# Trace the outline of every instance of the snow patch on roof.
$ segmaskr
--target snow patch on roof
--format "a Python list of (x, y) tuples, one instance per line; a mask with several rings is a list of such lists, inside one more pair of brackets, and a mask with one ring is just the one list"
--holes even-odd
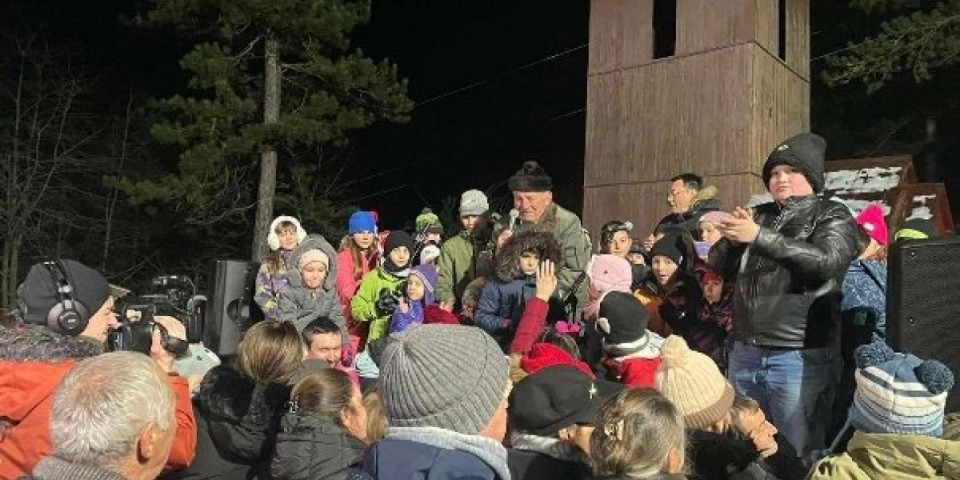
[(873, 167), (856, 170), (840, 170), (825, 173), (825, 189), (840, 194), (853, 194), (885, 192), (899, 185), (902, 167), (896, 166), (889, 167)]

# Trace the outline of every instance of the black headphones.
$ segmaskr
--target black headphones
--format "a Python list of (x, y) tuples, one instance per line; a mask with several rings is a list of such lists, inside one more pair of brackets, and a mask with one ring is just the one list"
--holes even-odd
[(42, 266), (46, 267), (55, 283), (58, 300), (56, 304), (51, 307), (46, 316), (47, 327), (59, 333), (72, 336), (78, 335), (86, 328), (90, 316), (89, 309), (82, 303), (76, 300), (74, 296), (74, 288), (66, 268), (59, 258), (42, 262)]

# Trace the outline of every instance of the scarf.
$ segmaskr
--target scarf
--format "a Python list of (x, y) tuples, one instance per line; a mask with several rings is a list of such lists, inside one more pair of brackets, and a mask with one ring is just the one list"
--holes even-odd
[(476, 456), (494, 470), (500, 480), (511, 480), (511, 476), (507, 461), (507, 450), (499, 443), (492, 439), (476, 435), (468, 435), (444, 429), (433, 427), (390, 427), (387, 439), (405, 440), (429, 445), (440, 448), (466, 452)]

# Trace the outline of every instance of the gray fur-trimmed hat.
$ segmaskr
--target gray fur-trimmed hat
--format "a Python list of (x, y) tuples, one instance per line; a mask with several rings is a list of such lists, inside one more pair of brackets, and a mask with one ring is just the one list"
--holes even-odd
[(489, 423), (507, 392), (509, 366), (496, 341), (478, 327), (439, 325), (420, 325), (393, 336), (381, 359), (379, 393), (387, 414), (389, 425), (393, 427), (435, 427), (475, 436)]

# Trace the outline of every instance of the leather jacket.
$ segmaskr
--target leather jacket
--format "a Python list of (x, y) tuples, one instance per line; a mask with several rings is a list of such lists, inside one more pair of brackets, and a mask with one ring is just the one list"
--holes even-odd
[(720, 272), (737, 274), (733, 303), (733, 334), (735, 339), (751, 345), (789, 349), (832, 347), (837, 348), (839, 340), (841, 285), (848, 266), (857, 255), (855, 223), (849, 210), (841, 203), (813, 195), (791, 198), (782, 205), (774, 202), (757, 206), (753, 217), (761, 228), (756, 240), (750, 245), (735, 246), (725, 238), (715, 245), (710, 254), (710, 264)]

